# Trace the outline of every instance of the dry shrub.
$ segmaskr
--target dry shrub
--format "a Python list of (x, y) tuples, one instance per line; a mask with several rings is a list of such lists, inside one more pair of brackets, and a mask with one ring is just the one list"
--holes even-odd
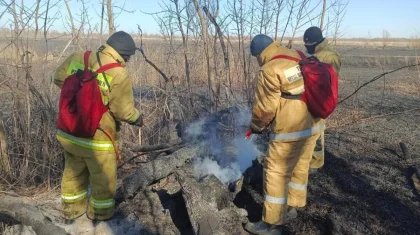
[(6, 112), (2, 116), (7, 137), (10, 172), (2, 172), (2, 179), (9, 187), (16, 186), (24, 186), (45, 184), (49, 186), (57, 184), (62, 170), (63, 164), (60, 149), (55, 138), (55, 123), (57, 114), (56, 103), (57, 97), (48, 94), (49, 89), (44, 89), (31, 82), (15, 87), (11, 87), (11, 92), (8, 96), (5, 108)]

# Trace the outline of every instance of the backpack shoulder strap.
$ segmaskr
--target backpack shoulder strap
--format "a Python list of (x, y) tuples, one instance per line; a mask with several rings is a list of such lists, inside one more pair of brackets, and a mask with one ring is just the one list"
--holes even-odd
[(110, 69), (118, 67), (120, 67), (122, 66), (118, 63), (109, 63), (111, 64), (107, 64), (100, 67), (96, 72), (98, 73), (102, 73)]
[(271, 60), (280, 59), (286, 59), (291, 60), (296, 62), (300, 62), (301, 60), (302, 59), (298, 59), (298, 58), (286, 55), (276, 55), (278, 56), (274, 56)]
[(297, 58), (292, 56), (284, 55), (279, 55), (275, 56), (270, 60), (281, 59), (286, 59), (294, 61), (298, 63), (302, 60), (306, 60), (306, 55), (305, 57), (304, 53), (299, 50), (296, 50), (298, 54), (299, 54), (301, 58)]
[(85, 51), (84, 56), (84, 71), (87, 71), (89, 68), (89, 59), (91, 52), (92, 51)]
[(307, 58), (303, 52), (299, 50), (296, 50), (296, 51), (300, 56), (302, 58), (297, 58), (292, 56), (284, 55), (279, 55), (275, 56), (270, 60), (281, 59), (285, 59), (292, 60), (298, 63), (303, 60), (303, 61), (307, 61)]
[(306, 60), (307, 58), (303, 52), (299, 50), (296, 50), (299, 55), (301, 56), (302, 60)]
[(118, 63), (113, 63), (107, 64), (103, 66), (102, 65), (99, 54), (99, 52), (96, 52), (97, 59), (99, 66), (100, 66), (98, 70), (96, 70), (96, 73), (102, 73), (103, 76), (106, 84), (110, 92), (111, 90), (111, 88), (106, 76), (105, 71), (109, 70), (110, 69), (118, 67), (123, 67)]

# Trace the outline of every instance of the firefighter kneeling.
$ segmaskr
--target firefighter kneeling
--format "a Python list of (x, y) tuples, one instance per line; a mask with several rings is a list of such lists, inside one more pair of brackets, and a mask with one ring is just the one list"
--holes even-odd
[[(128, 73), (125, 67), (131, 56), (135, 54), (136, 49), (135, 42), (129, 34), (121, 31), (113, 34), (97, 52), (83, 51), (73, 53), (58, 68), (54, 77), (54, 82), (61, 90), (59, 115), (57, 125), (58, 130), (57, 138), (64, 149), (65, 165), (61, 186), (64, 218), (70, 221), (84, 214), (87, 207), (87, 218), (94, 220), (107, 220), (113, 216), (114, 211), (117, 175), (118, 141), (121, 122), (141, 127), (143, 123), (142, 116), (134, 106), (134, 102), (132, 84)], [(91, 188), (91, 196), (88, 204), (88, 186), (90, 182)]]
[[(263, 210), (262, 220), (256, 223), (247, 223), (244, 229), (253, 234), (281, 234), (282, 226), (288, 217), (297, 215), (296, 208), (302, 207), (306, 205), (309, 166), (316, 141), (325, 127), (321, 118), (313, 115), (309, 110), (308, 104), (301, 99), (305, 89), (301, 68), (298, 63), (302, 58), (306, 58), (303, 53), (289, 49), (265, 35), (258, 35), (253, 38), (250, 46), (251, 54), (256, 57), (260, 68), (257, 75), (257, 84), (250, 127), (253, 133), (259, 134), (265, 129), (270, 128), (271, 134), (267, 155), (264, 161), (264, 170), (263, 174), (265, 199)], [(326, 107), (330, 111), (335, 107)], [(337, 99), (336, 93), (331, 98)], [(333, 93), (338, 91), (333, 87)]]

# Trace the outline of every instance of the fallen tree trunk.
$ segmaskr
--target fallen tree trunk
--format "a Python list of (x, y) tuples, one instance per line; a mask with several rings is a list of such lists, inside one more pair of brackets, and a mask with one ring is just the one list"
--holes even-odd
[(169, 155), (186, 146), (185, 144), (180, 144), (178, 145), (173, 145), (167, 148), (161, 149), (155, 151), (151, 151), (151, 155), (155, 155), (153, 161), (159, 154), (164, 153), (167, 155)]
[[(153, 161), (157, 158), (158, 158), (161, 153), (166, 153), (164, 154), (169, 155), (186, 146), (184, 145), (174, 145), (174, 146), (164, 149), (160, 149), (155, 151), (151, 151), (152, 153), (147, 156), (149, 156), (147, 160), (145, 161), (139, 162), (141, 163), (145, 163)], [(118, 167), (118, 169), (125, 165), (128, 161), (129, 162), (138, 157), (148, 154), (146, 150), (145, 152), (140, 153), (133, 156), (126, 160), (121, 164)], [(140, 150), (139, 152), (141, 152)], [(136, 163), (138, 163), (137, 161)]]
[(123, 180), (123, 189), (124, 197), (130, 197), (134, 196), (135, 192), (140, 189), (143, 190), (149, 185), (154, 182), (167, 176), (173, 172), (179, 167), (183, 166), (185, 162), (193, 158), (199, 151), (199, 147), (195, 146), (190, 146), (180, 149), (169, 155), (161, 157), (155, 160), (141, 165), (130, 175)]
[(151, 152), (161, 150), (168, 149), (177, 145), (178, 143), (175, 145), (164, 144), (152, 145), (136, 145), (132, 143), (127, 143), (127, 144), (131, 151), (136, 152)]
[(49, 218), (43, 215), (41, 211), (34, 206), (24, 202), (21, 198), (4, 195), (0, 196), (0, 214), (4, 214), (9, 216), (27, 226), (31, 226), (34, 231), (38, 234), (55, 234), (59, 235), (63, 234), (67, 235), (68, 233), (62, 228), (54, 225)]
[(203, 196), (209, 196), (201, 193), (201, 188), (198, 183), (192, 178), (188, 174), (185, 169), (181, 169), (176, 171), (176, 177), (182, 188), (182, 194), (184, 199), (191, 223), (195, 232), (196, 233), (200, 232), (200, 234), (211, 234), (215, 230), (219, 229), (219, 224), (215, 215), (217, 211), (217, 206), (206, 200)]
[(191, 223), (195, 234), (205, 235), (216, 234), (232, 234), (232, 230), (237, 234), (247, 234), (243, 229), (241, 225), (247, 215), (245, 210), (235, 208), (230, 198), (230, 194), (225, 186), (213, 175), (209, 175), (202, 179), (198, 182), (190, 171), (186, 170), (191, 168), (183, 167), (185, 168), (178, 169), (175, 173), (178, 182), (182, 188), (182, 193)]

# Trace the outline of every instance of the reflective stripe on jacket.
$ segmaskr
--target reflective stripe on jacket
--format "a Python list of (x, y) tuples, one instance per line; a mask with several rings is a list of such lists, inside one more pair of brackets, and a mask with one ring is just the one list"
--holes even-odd
[[(106, 151), (110, 151), (114, 150), (113, 144), (111, 140), (98, 140), (75, 137), (60, 130), (57, 131), (57, 136), (58, 136), (66, 140), (71, 143), (81, 147), (95, 150)], [(115, 143), (118, 144), (118, 143), (119, 142)]]
[(297, 132), (288, 133), (270, 134), (270, 140), (285, 141), (291, 141), (309, 137), (315, 134), (319, 133), (325, 129), (325, 124), (323, 123), (321, 124), (319, 124), (313, 127), (312, 128)]

